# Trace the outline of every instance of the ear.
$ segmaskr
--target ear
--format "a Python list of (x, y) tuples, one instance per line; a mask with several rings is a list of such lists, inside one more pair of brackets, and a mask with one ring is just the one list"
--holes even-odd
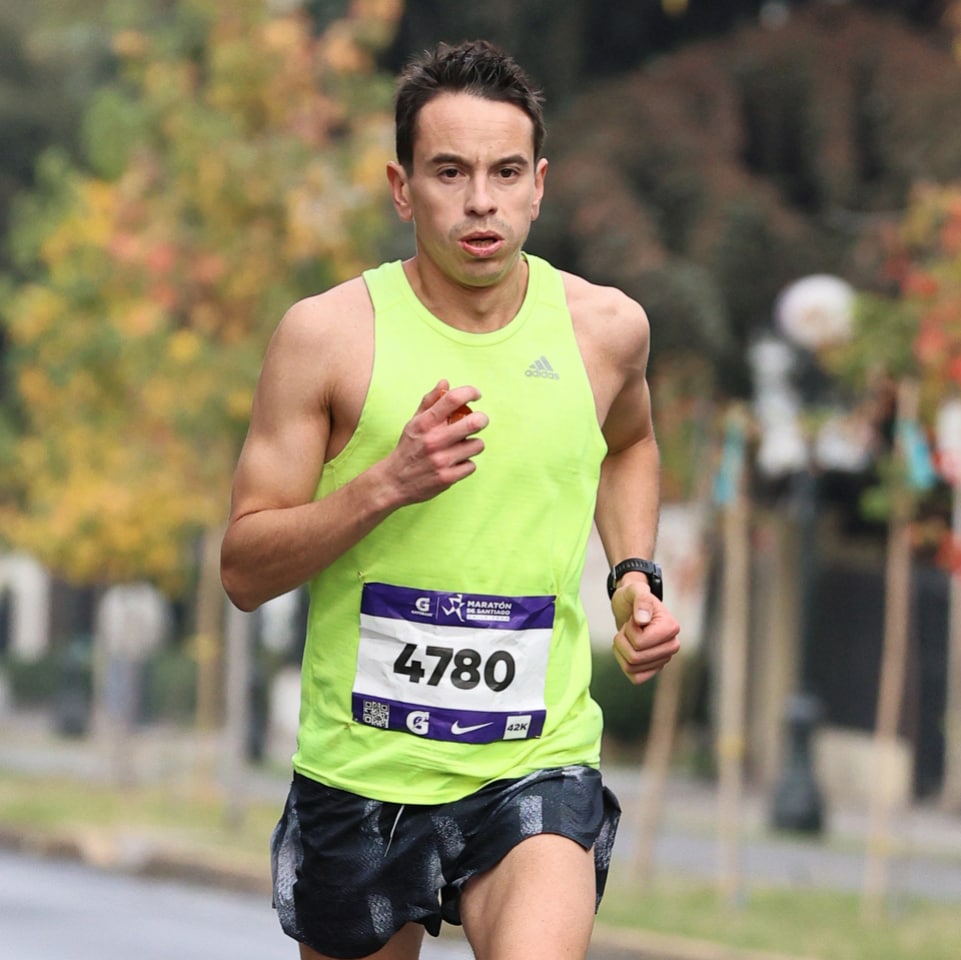
[(535, 167), (534, 182), (534, 195), (531, 206), (531, 222), (535, 221), (539, 215), (541, 202), (544, 195), (544, 191), (545, 179), (548, 166), (548, 160), (542, 157), (537, 163)]
[(410, 202), (408, 180), (406, 172), (402, 165), (396, 161), (390, 161), (387, 165), (386, 171), (392, 198), (395, 208), (400, 219), (405, 222), (410, 222), (413, 218), (413, 213)]

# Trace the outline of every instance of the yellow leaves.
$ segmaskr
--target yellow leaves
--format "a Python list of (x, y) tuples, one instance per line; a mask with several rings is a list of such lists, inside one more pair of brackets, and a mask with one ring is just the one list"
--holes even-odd
[(195, 167), (196, 185), (201, 194), (219, 198), (228, 179), (228, 172), (225, 156), (217, 152), (211, 151), (202, 153), (197, 159)]
[[(134, 433), (135, 425), (120, 425), (107, 445), (90, 423), (76, 421), (63, 424), (56, 451), (37, 438), (22, 445), (23, 467), (37, 478), (31, 489), (32, 509), (30, 518), (13, 513), (0, 516), (5, 530), (16, 536), (19, 543), (72, 579), (88, 582), (119, 580), (146, 574), (174, 591), (182, 585), (187, 568), (187, 550), (193, 532), (219, 520), (225, 511), (228, 494), (223, 444), (212, 438), (206, 454), (217, 466), (220, 481), (212, 483), (208, 474), (201, 479), (191, 467), (195, 457), (189, 446), (169, 433), (156, 443), (146, 445)], [(57, 468), (51, 471), (51, 456)]]
[(349, 17), (356, 29), (359, 42), (368, 49), (375, 50), (390, 42), (403, 11), (403, 0), (352, 0)]
[(388, 143), (383, 135), (387, 126), (383, 126), (378, 130), (372, 131), (373, 137), (363, 144), (357, 155), (351, 171), (354, 182), (368, 190), (372, 191), (382, 186), (386, 179), (385, 175), (386, 165), (392, 158), (392, 145)]
[(262, 28), (261, 35), (264, 47), (271, 52), (285, 56), (295, 54), (304, 48), (306, 37), (302, 22), (290, 17), (273, 19), (267, 22)]
[(155, 377), (143, 384), (142, 391), (143, 406), (155, 419), (163, 421), (172, 421), (178, 405), (179, 383), (169, 378), (159, 378)]
[(377, 209), (376, 199), (384, 189), (386, 164), (391, 157), (387, 124), (377, 124), (359, 131), (355, 141), (350, 168), (345, 169), (337, 164), (337, 157), (316, 158), (306, 168), (299, 182), (288, 190), (286, 198), (287, 236), (286, 256), (297, 261), (318, 256), (330, 257), (341, 263), (341, 257), (357, 246), (353, 230), (353, 221), (365, 212)]
[(78, 188), (77, 204), (71, 212), (48, 237), (41, 247), (41, 255), (47, 264), (53, 265), (68, 258), (71, 252), (78, 247), (104, 247), (111, 235), (117, 207), (117, 197), (112, 185), (102, 181), (92, 179), (81, 183)]
[(171, 335), (168, 345), (168, 354), (177, 364), (188, 364), (195, 360), (200, 352), (201, 344), (200, 337), (191, 329), (180, 329)]
[(148, 49), (148, 41), (146, 35), (136, 29), (126, 29), (118, 32), (113, 36), (111, 45), (114, 52), (117, 56), (126, 59), (138, 59), (144, 56)]
[(50, 330), (53, 323), (61, 317), (66, 307), (64, 299), (55, 291), (38, 284), (30, 284), (21, 288), (18, 300), (18, 310), (8, 313), (9, 329), (15, 340), (28, 341), (40, 338)]
[(49, 214), (31, 224), (34, 283), (17, 288), (4, 310), (17, 360), (14, 376), (26, 421), (16, 452), (20, 487), (12, 498), (23, 510), (0, 515), (4, 535), (73, 579), (89, 582), (149, 578), (171, 587), (190, 574), (189, 544), (198, 529), (222, 521), (264, 345), (285, 305), (372, 262), (384, 194), (384, 167), (391, 154), (388, 82), (372, 73), (377, 30), (400, 14), (398, 0), (360, 0), (318, 40), (302, 16), (271, 16), (262, 0), (190, 0), (192, 22), (207, 31), (191, 40), (191, 57), (168, 53), (184, 47), (132, 31), (116, 35), (113, 48), (129, 65), (118, 101), (136, 119), (120, 126), (132, 134), (108, 179), (95, 179), (65, 165), (47, 189)]
[(37, 406), (45, 403), (53, 389), (50, 379), (42, 368), (34, 367), (26, 367), (19, 370), (18, 385), (19, 393), (24, 403), (30, 406)]
[(399, 20), (403, 10), (403, 0), (354, 0), (351, 4), (350, 13), (353, 18), (364, 20), (375, 20), (395, 23)]
[(341, 21), (330, 26), (322, 38), (320, 50), (322, 60), (326, 67), (337, 72), (348, 74), (361, 72), (369, 68), (369, 55), (359, 47), (355, 40), (353, 28), (348, 24)]
[(928, 183), (919, 185), (912, 191), (911, 202), (901, 228), (901, 239), (907, 247), (916, 253), (927, 254), (936, 253), (955, 258), (961, 256), (961, 185), (941, 185)]
[(155, 98), (158, 105), (166, 105), (187, 99), (195, 90), (197, 82), (197, 70), (193, 64), (186, 62), (154, 61), (149, 62), (144, 72), (144, 89), (147, 94)]
[(246, 420), (249, 416), (251, 408), (253, 396), (253, 391), (250, 389), (234, 389), (229, 392), (226, 399), (227, 412), (234, 418), (240, 421)]
[(120, 309), (114, 311), (114, 325), (122, 336), (136, 339), (145, 338), (155, 334), (161, 330), (164, 322), (164, 312), (157, 303), (147, 300), (143, 300), (128, 304), (122, 304)]
[(110, 183), (99, 180), (89, 180), (80, 186), (81, 201), (86, 218), (86, 234), (92, 243), (102, 244), (110, 234), (117, 206), (116, 192)]

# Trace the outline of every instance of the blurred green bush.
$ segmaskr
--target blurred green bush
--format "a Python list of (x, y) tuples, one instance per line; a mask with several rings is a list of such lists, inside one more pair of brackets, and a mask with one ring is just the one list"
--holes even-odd
[(645, 738), (650, 728), (652, 706), (657, 680), (653, 680), (636, 686), (627, 680), (610, 651), (594, 651), (592, 659), (592, 669), (591, 694), (603, 710), (605, 736), (621, 744), (630, 745), (638, 742)]

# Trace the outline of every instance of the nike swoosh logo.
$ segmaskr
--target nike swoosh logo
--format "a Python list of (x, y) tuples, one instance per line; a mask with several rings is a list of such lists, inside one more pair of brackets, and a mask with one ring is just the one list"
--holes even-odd
[(464, 726), (460, 725), (459, 721), (455, 721), (450, 728), (453, 735), (462, 735), (484, 728), (493, 724), (493, 722), (488, 722), (474, 725)]

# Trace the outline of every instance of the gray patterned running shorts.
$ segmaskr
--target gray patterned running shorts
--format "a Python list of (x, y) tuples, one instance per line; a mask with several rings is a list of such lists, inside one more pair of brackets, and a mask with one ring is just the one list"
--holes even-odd
[(274, 902), (284, 933), (320, 952), (335, 958), (360, 958), (377, 951), (408, 922), (419, 922), (436, 937), (443, 921), (460, 925), (459, 898), (465, 883), (473, 876), (494, 867), (513, 847), (528, 837), (545, 833), (564, 835), (594, 853), (598, 906), (605, 886), (620, 809), (614, 794), (603, 785), (598, 770), (580, 765), (539, 771), (520, 779), (497, 781), (458, 801), (435, 805), (405, 805), (372, 800), (325, 786), (295, 772), (283, 814), (270, 839)]

